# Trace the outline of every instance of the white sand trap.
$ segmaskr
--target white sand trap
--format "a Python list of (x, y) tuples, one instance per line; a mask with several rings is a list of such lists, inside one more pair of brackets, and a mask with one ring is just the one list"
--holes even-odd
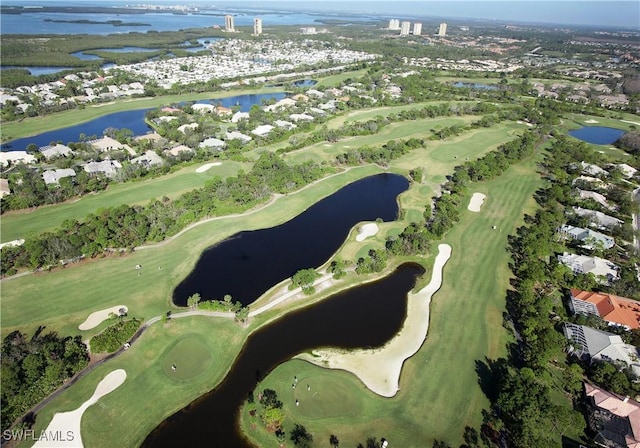
[(588, 124), (595, 124), (600, 123), (596, 120), (592, 119), (588, 119), (588, 120), (583, 121)]
[(196, 169), (196, 173), (201, 173), (205, 172), (211, 168), (211, 167), (218, 166), (219, 166), (223, 163), (219, 162), (216, 162), (212, 163), (208, 163)]
[(44, 432), (37, 435), (40, 439), (32, 446), (35, 448), (68, 447), (83, 447), (81, 436), (80, 427), (82, 415), (88, 407), (95, 403), (101, 398), (122, 385), (126, 378), (126, 370), (120, 369), (111, 372), (103, 379), (98, 384), (92, 396), (74, 411), (56, 413)]
[(379, 229), (376, 223), (368, 223), (361, 226), (359, 234), (356, 237), (356, 241), (360, 242), (364, 241), (367, 237), (374, 236), (379, 230)]
[(393, 397), (399, 389), (400, 374), (404, 361), (412, 356), (419, 350), (427, 336), (429, 321), (429, 308), (432, 295), (439, 289), (442, 283), (442, 271), (451, 254), (451, 247), (445, 243), (438, 246), (439, 251), (434, 264), (431, 281), (427, 286), (415, 294), (409, 292), (408, 299), (407, 317), (401, 330), (391, 341), (382, 348), (347, 351), (335, 349), (326, 349), (314, 350), (310, 353), (299, 354), (295, 358), (302, 359), (322, 367), (345, 370), (354, 374), (372, 391), (384, 397)]
[(480, 212), (480, 210), (486, 198), (486, 195), (481, 193), (476, 192), (473, 195), (468, 206), (468, 210), (472, 211), (473, 212)]
[(80, 330), (88, 330), (94, 328), (100, 324), (100, 323), (109, 318), (109, 314), (112, 313), (118, 315), (121, 308), (125, 308), (125, 312), (128, 312), (128, 308), (124, 305), (118, 305), (113, 307), (91, 313), (84, 322), (79, 325), (78, 328)]

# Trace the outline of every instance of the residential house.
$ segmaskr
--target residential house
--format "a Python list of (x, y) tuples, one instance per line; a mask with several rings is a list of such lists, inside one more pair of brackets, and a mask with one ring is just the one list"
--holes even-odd
[(619, 219), (605, 214), (601, 212), (588, 209), (584, 209), (579, 207), (573, 207), (574, 212), (578, 215), (590, 219), (596, 228), (604, 229), (622, 224), (624, 222)]
[(133, 163), (140, 164), (148, 168), (155, 166), (160, 166), (164, 163), (163, 159), (153, 151), (149, 150), (142, 155), (138, 157), (130, 160)]
[(116, 140), (110, 137), (105, 136), (100, 139), (94, 140), (89, 143), (97, 150), (101, 152), (106, 152), (114, 150), (125, 150), (131, 155), (136, 155), (135, 151), (127, 144), (123, 144)]
[(11, 192), (8, 181), (7, 179), (0, 179), (0, 198), (1, 198), (10, 194)]
[(232, 116), (231, 121), (233, 123), (237, 123), (241, 120), (247, 120), (250, 118), (250, 114), (247, 112), (237, 112)]
[(573, 313), (586, 315), (592, 314), (600, 317), (611, 325), (622, 326), (629, 329), (640, 328), (640, 302), (616, 295), (585, 291), (577, 289), (571, 289), (569, 306)]
[(201, 113), (212, 113), (216, 109), (214, 105), (210, 104), (196, 103), (191, 106), (193, 111)]
[(632, 167), (627, 164), (618, 164), (614, 166), (616, 166), (620, 169), (625, 177), (630, 178), (634, 176), (638, 171), (636, 168)]
[(558, 261), (572, 269), (573, 272), (577, 274), (592, 274), (602, 283), (609, 283), (618, 279), (618, 272), (619, 268), (613, 263), (607, 260), (601, 258), (575, 254), (564, 252), (563, 255), (558, 255)]
[(297, 128), (298, 127), (294, 124), (288, 121), (282, 120), (276, 120), (274, 123), (276, 126), (284, 129), (289, 130)]
[(579, 241), (583, 243), (581, 247), (591, 250), (597, 247), (604, 249), (610, 249), (615, 245), (615, 241), (613, 238), (590, 229), (586, 229), (565, 224), (558, 228), (557, 232), (566, 237)]
[(631, 368), (634, 375), (640, 376), (640, 354), (637, 347), (625, 343), (619, 335), (595, 329), (585, 326), (569, 323), (565, 323), (563, 330), (566, 338), (569, 340), (571, 345), (570, 352), (579, 358), (588, 361), (600, 361), (609, 362), (615, 364), (621, 368)]
[(584, 383), (585, 395), (589, 404), (588, 424), (596, 434), (594, 441), (601, 446), (611, 448), (640, 448), (640, 403), (627, 397), (620, 396), (588, 383)]
[(587, 163), (583, 161), (580, 164), (583, 172), (588, 175), (593, 176), (607, 176), (609, 175), (608, 171), (605, 170), (596, 165)]
[(254, 135), (261, 136), (265, 136), (269, 134), (274, 128), (274, 126), (270, 125), (260, 125), (253, 130), (251, 131)]
[(226, 140), (231, 140), (235, 139), (240, 140), (244, 145), (252, 140), (252, 137), (237, 131), (227, 131), (225, 135)]
[(227, 144), (223, 141), (219, 139), (215, 138), (207, 138), (199, 144), (199, 148), (208, 149), (219, 151), (223, 150), (226, 145)]
[(610, 210), (614, 210), (614, 207), (608, 203), (607, 198), (603, 195), (599, 193), (594, 191), (584, 190), (578, 189), (578, 192), (581, 199), (591, 199), (597, 202), (597, 203)]
[(35, 157), (25, 151), (0, 151), (0, 166), (6, 166), (10, 163), (22, 163), (26, 164), (35, 162)]
[(39, 150), (44, 156), (47, 160), (59, 156), (63, 156), (65, 157), (74, 153), (67, 145), (57, 144), (52, 146), (51, 145), (40, 147)]
[(198, 123), (191, 123), (187, 124), (184, 124), (178, 127), (177, 130), (183, 133), (186, 133), (187, 129), (192, 130), (194, 130), (198, 128)]
[(118, 170), (122, 168), (122, 165), (118, 161), (114, 160), (105, 160), (100, 162), (90, 162), (84, 165), (84, 169), (86, 173), (93, 174), (103, 174), (108, 177), (112, 178), (116, 176)]
[(217, 106), (216, 109), (216, 113), (220, 116), (225, 116), (232, 115), (233, 113), (232, 109), (222, 106)]
[(59, 180), (63, 178), (70, 177), (76, 177), (76, 172), (72, 169), (58, 169), (54, 170), (47, 170), (42, 173), (42, 176), (46, 185), (55, 185), (59, 184)]
[(193, 149), (190, 148), (184, 145), (179, 145), (171, 149), (164, 151), (167, 153), (177, 157), (181, 152), (189, 153), (193, 153)]
[(296, 122), (301, 121), (313, 121), (314, 117), (310, 115), (306, 114), (302, 113), (304, 114), (291, 114), (289, 117), (291, 120)]

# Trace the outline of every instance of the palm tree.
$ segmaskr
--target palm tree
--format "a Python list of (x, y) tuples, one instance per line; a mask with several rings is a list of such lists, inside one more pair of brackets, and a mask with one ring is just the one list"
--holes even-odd
[(339, 447), (339, 440), (337, 436), (333, 434), (331, 434), (329, 440), (330, 444), (332, 447), (337, 448)]

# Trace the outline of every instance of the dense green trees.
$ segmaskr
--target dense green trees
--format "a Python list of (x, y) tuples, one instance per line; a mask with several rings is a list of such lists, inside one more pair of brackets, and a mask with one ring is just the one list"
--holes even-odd
[(84, 256), (96, 256), (106, 250), (116, 250), (132, 248), (148, 241), (159, 241), (178, 232), (189, 224), (203, 218), (241, 212), (267, 200), (274, 193), (284, 194), (298, 189), (333, 170), (311, 162), (290, 166), (275, 154), (266, 152), (259, 157), (250, 173), (239, 172), (237, 176), (225, 179), (215, 178), (199, 189), (186, 193), (175, 201), (161, 200), (152, 201), (147, 207), (123, 205), (115, 208), (103, 209), (89, 216), (82, 222), (71, 220), (65, 221), (59, 229), (27, 240), (23, 246), (0, 252), (2, 259), (1, 274), (6, 275), (21, 267), (39, 268), (59, 265), (62, 260), (71, 260)]
[(2, 430), (8, 428), (16, 419), (59, 387), (69, 378), (87, 366), (89, 358), (86, 348), (80, 336), (72, 337), (61, 337), (54, 333), (43, 333), (45, 327), (40, 327), (30, 339), (23, 333), (15, 331), (6, 336), (3, 341), (0, 362), (2, 380), (1, 401)]
[(312, 267), (307, 269), (303, 269), (296, 272), (291, 279), (291, 284), (289, 285), (289, 289), (292, 290), (298, 287), (302, 288), (303, 293), (309, 295), (315, 293), (314, 283), (316, 279), (320, 277), (320, 274), (316, 272)]
[(116, 323), (108, 327), (103, 331), (97, 335), (91, 338), (90, 343), (91, 351), (94, 353), (109, 353), (114, 352), (121, 348), (125, 343), (131, 339), (142, 323), (139, 319), (133, 318), (134, 319), (124, 320), (119, 319)]

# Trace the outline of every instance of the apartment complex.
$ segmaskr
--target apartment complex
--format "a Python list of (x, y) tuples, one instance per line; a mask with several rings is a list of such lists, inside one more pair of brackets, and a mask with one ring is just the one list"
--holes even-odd
[(409, 35), (410, 32), (411, 22), (407, 21), (403, 21), (401, 24), (400, 33), (400, 35)]
[(418, 36), (421, 35), (422, 27), (422, 23), (416, 22), (413, 27), (413, 34), (414, 36)]
[(258, 18), (254, 18), (253, 23), (253, 34), (254, 36), (258, 36), (262, 34), (262, 19)]
[(225, 31), (228, 32), (235, 32), (234, 21), (234, 17), (231, 15), (225, 15)]
[(445, 23), (441, 23), (439, 26), (438, 36), (446, 36), (447, 26), (447, 24)]

